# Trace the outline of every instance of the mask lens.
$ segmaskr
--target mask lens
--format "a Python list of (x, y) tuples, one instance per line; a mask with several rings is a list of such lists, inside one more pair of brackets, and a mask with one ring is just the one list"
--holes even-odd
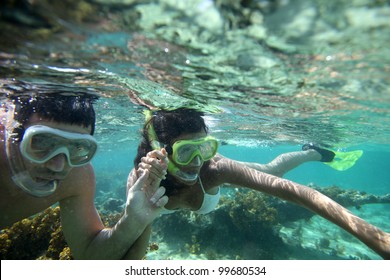
[(72, 165), (79, 165), (84, 164), (90, 161), (95, 152), (97, 147), (94, 142), (93, 142), (86, 140), (75, 140), (70, 143), (69, 142), (67, 146), (69, 153), (69, 160), (71, 161)]
[(186, 144), (181, 146), (177, 149), (175, 161), (180, 164), (186, 164), (191, 161), (192, 157), (192, 156), (198, 149), (197, 145), (190, 144)]
[(217, 149), (216, 141), (210, 140), (199, 145), (199, 149), (201, 154), (203, 158), (203, 160), (208, 160), (212, 158), (215, 154)]
[(218, 146), (217, 141), (211, 137), (207, 137), (199, 140), (184, 140), (176, 142), (173, 146), (173, 158), (176, 163), (183, 165), (187, 165), (192, 161), (195, 156), (199, 155), (204, 162), (212, 158), (216, 154)]
[(30, 141), (30, 145), (28, 146), (26, 151), (31, 158), (36, 160), (39, 161), (44, 160), (48, 157), (57, 149), (59, 145), (63, 145), (61, 143), (62, 138), (59, 137), (55, 135), (47, 133), (40, 133), (42, 134), (37, 134), (32, 136)]
[(39, 126), (35, 127), (31, 127), (31, 130), (27, 129), (21, 144), (21, 153), (30, 160), (39, 163), (45, 162), (57, 155), (63, 153), (66, 155), (71, 166), (79, 166), (88, 163), (92, 158), (96, 152), (97, 148), (97, 144), (92, 136), (76, 133), (67, 132), (43, 126)]

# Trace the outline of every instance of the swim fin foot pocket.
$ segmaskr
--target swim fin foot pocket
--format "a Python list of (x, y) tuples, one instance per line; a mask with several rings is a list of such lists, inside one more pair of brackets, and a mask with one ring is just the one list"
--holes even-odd
[(333, 161), (334, 157), (335, 157), (335, 153), (332, 151), (320, 148), (312, 143), (307, 143), (309, 144), (305, 144), (302, 146), (302, 150), (305, 151), (311, 149), (313, 149), (317, 151), (317, 152), (321, 154), (322, 158), (321, 157), (321, 162), (329, 162)]

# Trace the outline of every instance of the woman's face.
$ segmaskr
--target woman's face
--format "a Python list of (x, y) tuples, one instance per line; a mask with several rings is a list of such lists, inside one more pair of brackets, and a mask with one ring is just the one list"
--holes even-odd
[[(170, 174), (179, 181), (184, 184), (191, 185), (195, 184), (198, 180), (199, 174), (204, 162), (200, 156), (196, 156), (186, 165), (181, 165), (174, 162), (170, 154), (169, 160), (173, 162), (176, 168), (175, 171)], [(173, 140), (172, 145), (177, 141), (182, 140), (194, 140), (208, 136), (206, 132), (202, 131), (202, 132), (182, 134), (177, 138)]]

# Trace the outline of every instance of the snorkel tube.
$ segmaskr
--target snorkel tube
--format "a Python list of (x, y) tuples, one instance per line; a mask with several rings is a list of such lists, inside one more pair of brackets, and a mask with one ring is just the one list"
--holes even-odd
[[(52, 194), (56, 191), (58, 184), (58, 180), (43, 180), (42, 182), (38, 182), (32, 178), (24, 163), (24, 160), (19, 149), (19, 143), (16, 139), (17, 137), (15, 132), (21, 125), (20, 123), (15, 121), (11, 121), (11, 124), (8, 123), (6, 128), (4, 138), (5, 136), (4, 143), (8, 162), (11, 172), (11, 177), (14, 183), (20, 188), (27, 193), (33, 196), (38, 197), (44, 197), (48, 196)], [(9, 120), (13, 120), (13, 116), (7, 115), (11, 118), (6, 118)], [(9, 110), (8, 114), (12, 113), (13, 114), (13, 110)]]
[[(145, 110), (144, 113), (146, 121), (148, 135), (150, 146), (151, 144), (152, 149), (157, 150), (161, 150), (159, 149), (164, 148), (167, 150), (168, 154), (172, 154), (172, 150), (170, 151), (169, 147), (165, 146), (160, 142), (159, 141), (152, 122), (153, 115), (151, 111), (149, 110)], [(197, 180), (199, 175), (197, 174), (189, 174), (182, 171), (180, 169), (172, 160), (169, 160), (168, 165), (168, 171), (172, 176), (180, 178), (183, 182), (191, 183)]]

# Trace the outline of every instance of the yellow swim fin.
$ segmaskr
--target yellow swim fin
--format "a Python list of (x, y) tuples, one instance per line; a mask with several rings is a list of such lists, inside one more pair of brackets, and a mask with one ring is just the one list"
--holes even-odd
[(348, 169), (352, 167), (356, 162), (363, 154), (363, 150), (357, 150), (353, 151), (345, 152), (333, 151), (335, 154), (333, 161), (329, 162), (323, 162), (326, 164), (335, 169), (339, 171), (343, 171)]

